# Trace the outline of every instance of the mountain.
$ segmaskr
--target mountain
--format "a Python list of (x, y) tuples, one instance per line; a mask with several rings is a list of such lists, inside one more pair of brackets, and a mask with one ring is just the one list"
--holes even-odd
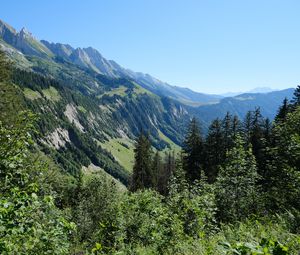
[(91, 47), (74, 49), (70, 46), (56, 43), (51, 43), (45, 40), (40, 41), (55, 54), (74, 64), (82, 67), (91, 69), (98, 73), (114, 78), (121, 77), (126, 77), (135, 81), (143, 87), (158, 95), (170, 97), (188, 105), (197, 105), (218, 102), (221, 96), (195, 92), (189, 89), (170, 85), (155, 78), (150, 75), (139, 72), (135, 72), (124, 68), (119, 65), (114, 61), (105, 59), (97, 50)]
[(241, 94), (250, 93), (268, 93), (273, 91), (277, 91), (277, 90), (267, 87), (257, 87), (255, 88), (245, 92), (229, 92), (221, 94), (221, 96), (226, 97), (233, 97)]
[(267, 87), (257, 87), (255, 88), (250, 90), (244, 93), (267, 93), (275, 91), (277, 91), (277, 90)]
[(24, 28), (23, 28), (18, 32), (13, 28), (7, 24), (1, 21), (0, 22), (0, 35), (4, 41), (17, 49), (23, 53), (26, 54), (30, 55), (34, 55), (42, 57), (49, 57), (53, 56), (52, 52), (40, 42), (33, 37), (31, 33)]
[(247, 112), (247, 111), (255, 109), (256, 107), (260, 107), (262, 115), (267, 118), (274, 119), (275, 116), (280, 105), (281, 105), (284, 98), (292, 99), (294, 90), (293, 88), (289, 88), (284, 90), (271, 92), (262, 94), (263, 93), (245, 93), (234, 97), (230, 97), (222, 99), (219, 103), (211, 105), (204, 105), (194, 109), (192, 109), (193, 114), (199, 118), (202, 122), (204, 127), (207, 127), (212, 120), (218, 118), (223, 118), (227, 111), (231, 113), (231, 114), (236, 115), (242, 120)]
[(234, 97), (226, 98), (216, 95), (211, 95), (195, 92), (190, 89), (172, 86), (155, 78), (148, 74), (132, 71), (122, 67), (115, 62), (104, 58), (97, 50), (90, 47), (86, 48), (74, 48), (67, 44), (51, 43), (44, 40), (40, 41), (24, 28), (19, 32), (4, 22), (0, 22), (0, 46), (15, 64), (13, 75), (14, 84), (18, 87), (23, 95), (27, 108), (39, 115), (38, 128), (40, 136), (36, 143), (44, 153), (51, 156), (56, 163), (63, 169), (75, 176), (81, 168), (95, 165), (126, 184), (132, 168), (133, 158), (134, 139), (143, 130), (148, 132), (151, 142), (156, 150), (167, 151), (171, 149), (179, 151), (184, 135), (185, 128), (192, 117), (196, 116), (201, 121), (203, 129), (207, 130), (211, 120), (217, 117), (222, 117), (229, 111), (243, 119), (246, 112), (260, 106), (263, 114), (267, 117), (273, 118), (284, 97), (291, 97), (292, 89), (262, 94), (244, 94)]

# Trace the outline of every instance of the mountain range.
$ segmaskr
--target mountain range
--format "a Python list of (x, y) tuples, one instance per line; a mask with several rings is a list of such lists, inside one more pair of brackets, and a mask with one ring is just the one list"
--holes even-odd
[(25, 27), (19, 31), (0, 20), (0, 47), (14, 63), (16, 69), (13, 74), (13, 81), (22, 91), (28, 108), (40, 116), (38, 125), (42, 136), (37, 142), (43, 152), (49, 155), (64, 169), (73, 174), (84, 166), (95, 165), (126, 184), (133, 162), (133, 150), (135, 137), (143, 130), (147, 130), (154, 148), (158, 150), (179, 150), (183, 139), (185, 128), (192, 117), (196, 116), (201, 123), (205, 133), (211, 121), (216, 118), (221, 118), (229, 111), (241, 118), (245, 117), (246, 112), (260, 106), (263, 116), (273, 119), (279, 106), (285, 97), (291, 99), (294, 89), (289, 89), (264, 93), (246, 93), (232, 97), (227, 97), (195, 92), (189, 89), (170, 85), (155, 78), (148, 74), (132, 71), (121, 66), (112, 60), (107, 60), (95, 48), (74, 48), (68, 44), (52, 43), (45, 40), (37, 40)]

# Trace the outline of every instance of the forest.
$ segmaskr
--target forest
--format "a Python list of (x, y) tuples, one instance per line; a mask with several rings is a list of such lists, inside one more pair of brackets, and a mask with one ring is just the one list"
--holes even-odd
[[(78, 170), (74, 175), (60, 169), (55, 158), (51, 157), (38, 146), (41, 129), (39, 117), (25, 106), (24, 97), (19, 87), (15, 85), (17, 77), (11, 64), (1, 51), (0, 56), (0, 236), (0, 254), (189, 254), (234, 254), (239, 255), (264, 254), (283, 255), (288, 254), (297, 255), (300, 250), (300, 85), (295, 89), (293, 100), (283, 100), (274, 121), (264, 118), (258, 108), (252, 110), (241, 120), (229, 113), (222, 119), (217, 119), (212, 122), (206, 136), (201, 129), (201, 124), (195, 117), (191, 120), (185, 132), (182, 149), (178, 154), (170, 150), (163, 153), (153, 147), (148, 130), (142, 130), (135, 140), (133, 171), (126, 187), (122, 187), (104, 173), (86, 173)], [(89, 140), (86, 136), (86, 144), (82, 144), (92, 155), (98, 147), (88, 148)], [(52, 124), (45, 117), (44, 123)], [(84, 159), (76, 160), (77, 165)], [(118, 166), (112, 161), (113, 167)]]

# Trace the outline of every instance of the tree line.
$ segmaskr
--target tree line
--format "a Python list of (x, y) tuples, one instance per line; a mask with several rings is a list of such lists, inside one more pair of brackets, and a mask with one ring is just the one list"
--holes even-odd
[(173, 178), (183, 178), (190, 185), (201, 181), (211, 185), (217, 190), (216, 195), (219, 201), (218, 210), (220, 220), (230, 221), (232, 217), (239, 219), (247, 217), (253, 213), (262, 213), (268, 211), (279, 211), (283, 209), (300, 208), (299, 177), (300, 171), (299, 140), (299, 123), (295, 123), (294, 117), (298, 115), (300, 102), (300, 86), (298, 86), (291, 101), (285, 98), (273, 122), (263, 117), (259, 108), (248, 112), (243, 121), (229, 113), (222, 119), (218, 118), (212, 121), (205, 138), (202, 132), (200, 124), (195, 118), (191, 120), (183, 143), (182, 152), (175, 156), (174, 153), (168, 152), (163, 160), (159, 152), (154, 152), (146, 133), (141, 133), (136, 141), (135, 152), (135, 162), (129, 189), (133, 192), (142, 189), (152, 188), (163, 195), (167, 195)]

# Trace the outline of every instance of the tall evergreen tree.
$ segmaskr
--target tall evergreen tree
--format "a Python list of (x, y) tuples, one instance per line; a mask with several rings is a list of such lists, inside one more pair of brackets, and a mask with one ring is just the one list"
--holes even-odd
[(264, 122), (263, 131), (264, 129), (263, 133), (264, 131), (263, 135), (265, 140), (265, 145), (264, 147), (269, 145), (270, 141), (271, 143), (272, 129), (272, 123), (269, 118), (266, 118)]
[(285, 122), (276, 123), (273, 129), (272, 136), (272, 147), (268, 148), (268, 151), (266, 163), (267, 170), (265, 176), (267, 189), (266, 190), (267, 197), (266, 202), (269, 208), (278, 211), (285, 209), (290, 209), (295, 208), (300, 209), (300, 188), (299, 190), (300, 184), (300, 107), (297, 107), (293, 112), (288, 115)]
[(243, 122), (243, 131), (244, 139), (247, 145), (249, 145), (251, 142), (251, 136), (252, 124), (253, 116), (251, 111), (248, 111), (246, 114), (246, 115)]
[(259, 174), (263, 175), (263, 168), (265, 164), (264, 153), (264, 145), (265, 147), (264, 140), (264, 127), (265, 121), (261, 113), (260, 108), (256, 108), (253, 113), (253, 115), (250, 133), (250, 141), (252, 148), (253, 154), (255, 157), (257, 163), (258, 171)]
[(283, 101), (282, 105), (280, 107), (276, 116), (275, 115), (275, 120), (276, 122), (281, 121), (285, 121), (287, 117), (287, 115), (291, 110), (291, 105), (290, 105), (288, 100), (286, 97)]
[(159, 151), (156, 151), (156, 152), (153, 158), (152, 163), (153, 179), (153, 183), (154, 187), (158, 192), (160, 188), (159, 185), (159, 180), (161, 175), (163, 171), (163, 166), (162, 159), (160, 155)]
[(19, 113), (23, 108), (23, 103), (22, 96), (20, 90), (13, 85), (11, 81), (11, 76), (12, 64), (7, 58), (4, 52), (0, 51), (0, 113), (1, 111), (0, 117), (0, 121), (2, 121), (4, 125), (12, 125), (16, 120), (16, 114), (11, 113)]
[(242, 139), (238, 136), (235, 141), (235, 146), (228, 152), (226, 160), (220, 171), (220, 174), (216, 182), (217, 192), (217, 203), (219, 210), (219, 217), (221, 221), (225, 221), (240, 220), (255, 212), (258, 195), (256, 185), (258, 177), (255, 159), (250, 148), (245, 150)]
[(217, 179), (219, 165), (221, 164), (225, 157), (225, 152), (224, 138), (222, 130), (222, 122), (218, 119), (217, 119), (213, 121), (212, 122), (209, 128), (208, 135), (206, 139), (205, 148), (205, 172), (209, 182), (211, 183), (215, 181), (216, 177)]
[(294, 106), (299, 106), (300, 104), (300, 85), (298, 85), (294, 92), (294, 96), (291, 102)]
[(224, 139), (224, 144), (225, 148), (229, 149), (231, 147), (232, 143), (232, 117), (230, 113), (228, 112), (227, 112), (222, 122), (222, 127)]
[(152, 153), (151, 144), (149, 140), (148, 136), (141, 133), (136, 142), (134, 151), (135, 153), (135, 160), (130, 188), (131, 191), (136, 191), (140, 189), (152, 188), (155, 184), (155, 179), (152, 168)]
[(204, 145), (199, 125), (196, 119), (194, 118), (193, 118), (190, 123), (187, 134), (184, 141), (183, 146), (183, 167), (185, 171), (188, 180), (191, 182), (201, 177), (201, 169), (203, 166), (203, 147)]
[(170, 179), (172, 175), (175, 170), (176, 165), (175, 163), (175, 159), (174, 152), (166, 152), (164, 160), (159, 177), (158, 184), (158, 189), (159, 193), (163, 195), (167, 195), (169, 191), (169, 185)]
[(0, 50), (0, 83), (9, 81), (10, 79), (12, 66), (10, 61), (7, 58), (4, 52)]
[(235, 140), (238, 135), (241, 134), (241, 130), (242, 130), (241, 126), (241, 122), (238, 117), (239, 116), (235, 115), (232, 120), (232, 127), (231, 136), (232, 140)]

